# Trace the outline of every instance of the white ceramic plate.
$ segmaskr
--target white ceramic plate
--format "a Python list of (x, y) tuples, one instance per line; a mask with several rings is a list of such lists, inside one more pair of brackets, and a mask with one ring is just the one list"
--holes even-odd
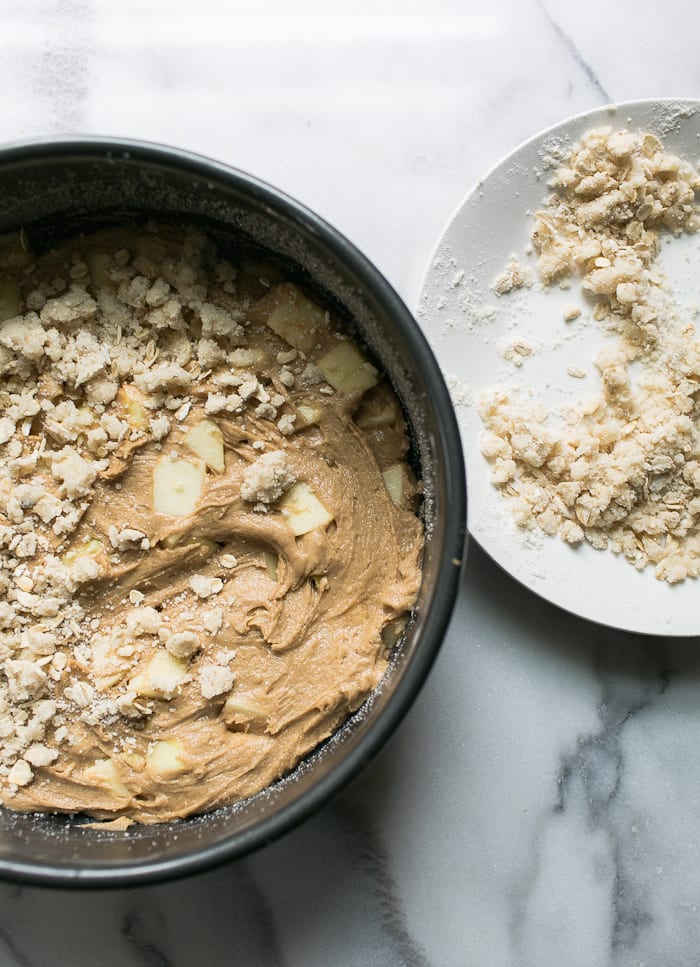
[[(490, 482), (490, 467), (478, 448), (483, 429), (474, 401), (478, 393), (499, 383), (528, 389), (555, 409), (600, 394), (600, 377), (592, 362), (605, 338), (591, 317), (590, 309), (575, 278), (568, 290), (524, 288), (498, 298), (491, 286), (514, 254), (536, 279), (535, 256), (526, 254), (533, 226), (531, 213), (542, 206), (548, 194), (548, 158), (569, 148), (586, 130), (603, 125), (650, 131), (660, 136), (669, 151), (697, 164), (700, 157), (700, 101), (692, 100), (637, 101), (606, 107), (569, 119), (529, 140), (492, 169), (464, 200), (448, 224), (434, 252), (421, 294), (418, 317), (447, 377), (459, 417), (468, 470), (469, 529), (473, 537), (510, 574), (544, 598), (573, 613), (608, 626), (644, 633), (682, 636), (700, 634), (700, 578), (671, 586), (655, 578), (652, 567), (639, 572), (621, 557), (583, 544), (574, 548), (557, 539), (517, 528), (507, 502)], [(679, 306), (700, 306), (700, 233), (664, 243), (658, 262), (672, 284)], [(519, 368), (503, 359), (502, 347), (520, 338), (536, 350)], [(568, 307), (578, 307), (583, 313), (573, 324), (563, 321)], [(572, 365), (586, 373), (586, 379), (572, 378), (566, 371)]]

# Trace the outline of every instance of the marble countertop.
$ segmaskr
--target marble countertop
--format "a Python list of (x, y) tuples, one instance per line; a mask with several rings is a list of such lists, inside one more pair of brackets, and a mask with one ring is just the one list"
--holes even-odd
[[(699, 964), (700, 656), (696, 640), (663, 640), (610, 631), (571, 617), (522, 589), (472, 544), (451, 631), (419, 700), (386, 748), (350, 789), (293, 833), (249, 858), (182, 882), (130, 890), (78, 893), (0, 885), (0, 967), (188, 967), (213, 964), (283, 967), (689, 967)], [(414, 308), (432, 247), (450, 213), (478, 176), (521, 140), (564, 117), (612, 101), (661, 96), (700, 97), (700, 65), (690, 0), (567, 3), (561, 0), (268, 0), (265, 4), (235, 0), (150, 0), (29, 0), (17, 5), (6, 0), (0, 37), (0, 142), (67, 131), (142, 137), (193, 149), (257, 174), (314, 208), (363, 249)]]

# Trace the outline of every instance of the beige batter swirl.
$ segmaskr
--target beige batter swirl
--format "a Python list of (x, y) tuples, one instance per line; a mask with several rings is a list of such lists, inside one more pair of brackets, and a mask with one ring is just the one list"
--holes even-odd
[(202, 236), (153, 229), (97, 235), (36, 259), (12, 238), (0, 250), (0, 657), (0, 794), (6, 807), (21, 810), (82, 812), (98, 818), (158, 822), (213, 808), (251, 795), (287, 772), (362, 703), (382, 678), (390, 649), (418, 594), (423, 534), (416, 510), (418, 487), (405, 460), (408, 440), (397, 399), (333, 317), (271, 266), (222, 261)]

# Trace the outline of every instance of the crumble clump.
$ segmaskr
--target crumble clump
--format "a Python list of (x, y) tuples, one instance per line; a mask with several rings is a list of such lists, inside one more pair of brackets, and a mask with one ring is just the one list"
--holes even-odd
[(254, 463), (244, 473), (241, 489), (241, 495), (245, 501), (267, 504), (274, 502), (296, 481), (296, 474), (289, 468), (287, 455), (282, 451), (273, 451), (264, 454), (256, 459)]
[[(608, 127), (587, 132), (555, 173), (550, 186), (555, 190), (546, 207), (535, 213), (533, 239), (539, 275), (545, 286), (578, 275), (583, 288), (596, 299), (593, 315), (609, 338), (596, 361), (602, 391), (581, 405), (556, 413), (502, 386), (481, 396), (480, 413), (486, 429), (480, 447), (492, 466), (492, 481), (508, 499), (518, 524), (526, 529), (535, 526), (570, 543), (589, 542), (594, 548), (613, 550), (639, 569), (652, 565), (658, 578), (672, 583), (700, 575), (700, 441), (696, 432), (700, 415), (700, 345), (691, 322), (683, 317), (656, 262), (662, 233), (696, 232), (699, 224), (695, 193), (700, 187), (700, 174), (691, 164), (665, 151), (661, 142), (652, 134), (613, 130)], [(578, 379), (586, 374), (571, 364), (568, 373)], [(565, 316), (570, 321), (579, 315), (570, 309)]]
[(520, 339), (514, 339), (506, 342), (498, 347), (499, 352), (503, 359), (514, 364), (517, 367), (521, 367), (524, 361), (533, 355), (534, 351), (532, 346)]

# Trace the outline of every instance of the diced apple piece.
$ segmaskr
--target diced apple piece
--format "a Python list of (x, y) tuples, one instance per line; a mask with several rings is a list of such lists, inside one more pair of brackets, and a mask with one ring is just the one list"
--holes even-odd
[(119, 798), (130, 798), (131, 794), (129, 790), (124, 784), (121, 779), (115, 765), (111, 759), (97, 760), (87, 771), (87, 776), (89, 780), (99, 786), (107, 788), (111, 793)]
[(395, 646), (406, 628), (407, 620), (404, 616), (389, 622), (382, 630), (381, 637), (387, 651), (391, 651)]
[(403, 464), (396, 464), (383, 472), (382, 475), (386, 489), (391, 499), (395, 505), (400, 506), (403, 500), (405, 473)]
[(276, 582), (278, 577), (278, 555), (272, 552), (265, 550), (263, 556), (267, 573), (272, 581)]
[(0, 322), (13, 318), (21, 313), (22, 302), (20, 292), (16, 282), (11, 279), (0, 279)]
[(317, 528), (325, 526), (333, 520), (333, 516), (305, 482), (296, 482), (280, 500), (278, 504), (279, 509), (296, 536), (301, 536)]
[(149, 420), (148, 414), (144, 405), (145, 397), (138, 389), (132, 385), (126, 384), (119, 388), (116, 399), (118, 404), (123, 408), (125, 418), (134, 429), (145, 430), (148, 428)]
[(221, 717), (228, 724), (234, 724), (243, 725), (248, 724), (254, 721), (262, 721), (266, 719), (267, 713), (265, 709), (254, 701), (233, 695), (228, 697), (222, 708)]
[(364, 430), (377, 429), (393, 425), (396, 418), (395, 412), (390, 406), (379, 410), (358, 413), (355, 420), (358, 427)]
[(362, 393), (376, 385), (378, 378), (377, 371), (358, 351), (351, 342), (341, 342), (317, 361), (317, 365), (326, 380), (333, 388), (342, 393)]
[(299, 404), (297, 407), (298, 414), (301, 419), (296, 423), (295, 429), (302, 429), (320, 422), (323, 414), (321, 408), (305, 404)]
[(317, 331), (327, 329), (326, 311), (309, 299), (292, 283), (284, 283), (272, 289), (269, 293), (255, 308), (252, 315), (264, 322), (278, 335), (296, 349), (306, 353), (311, 352), (317, 342)]
[(70, 567), (79, 560), (85, 557), (98, 558), (104, 550), (104, 546), (102, 542), (96, 539), (91, 539), (79, 544), (67, 551), (62, 560), (63, 564)]
[(167, 650), (158, 650), (150, 660), (145, 669), (134, 677), (129, 684), (131, 690), (144, 697), (170, 699), (176, 694), (179, 687), (188, 677), (188, 663), (171, 655)]
[(149, 749), (146, 758), (148, 767), (157, 777), (168, 779), (183, 774), (188, 768), (182, 757), (184, 747), (181, 741), (175, 738), (154, 742)]
[(89, 269), (92, 286), (94, 290), (106, 288), (114, 287), (114, 283), (109, 274), (109, 270), (113, 265), (112, 257), (107, 252), (90, 252), (86, 254), (86, 259)]
[(160, 459), (154, 468), (153, 479), (153, 509), (157, 513), (169, 516), (189, 516), (194, 512), (203, 489), (206, 472), (206, 464), (201, 460), (172, 459), (167, 456)]
[(206, 419), (201, 421), (185, 435), (184, 442), (189, 449), (204, 460), (207, 466), (216, 472), (221, 473), (225, 469), (224, 448), (224, 439), (221, 430), (214, 421)]

